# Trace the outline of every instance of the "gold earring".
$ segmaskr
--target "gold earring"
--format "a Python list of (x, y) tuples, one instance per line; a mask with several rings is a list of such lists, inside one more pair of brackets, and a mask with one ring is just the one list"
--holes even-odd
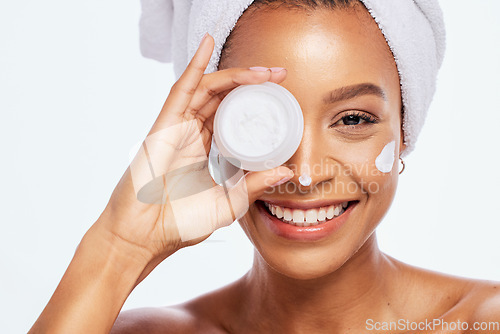
[(400, 160), (403, 167), (402, 167), (401, 171), (399, 171), (400, 176), (401, 175), (405, 169), (405, 164), (402, 158), (400, 156), (399, 159)]

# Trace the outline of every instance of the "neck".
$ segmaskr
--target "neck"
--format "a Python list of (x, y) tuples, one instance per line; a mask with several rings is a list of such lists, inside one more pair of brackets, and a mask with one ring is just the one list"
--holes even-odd
[(395, 269), (378, 248), (374, 233), (361, 248), (350, 259), (334, 272), (319, 278), (303, 280), (288, 277), (276, 271), (267, 264), (256, 250), (253, 267), (243, 279), (246, 316), (249, 322), (255, 323), (255, 319), (261, 319), (261, 330), (281, 332), (285, 329), (287, 333), (300, 332), (309, 332), (320, 333), (322, 329), (338, 332), (355, 329), (360, 327), (364, 328), (367, 318), (372, 318), (382, 314), (375, 314), (376, 310), (384, 310), (383, 305), (387, 305), (387, 284)]

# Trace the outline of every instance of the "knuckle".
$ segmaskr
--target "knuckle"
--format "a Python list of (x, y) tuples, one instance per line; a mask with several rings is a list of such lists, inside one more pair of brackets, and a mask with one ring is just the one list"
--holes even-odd
[(189, 114), (196, 114), (200, 111), (199, 110), (198, 108), (194, 108), (191, 106), (189, 106), (187, 107), (185, 112)]
[(188, 86), (189, 87), (183, 86), (181, 89), (181, 91), (188, 95), (193, 95), (196, 91), (196, 87)]
[(193, 95), (196, 91), (196, 87), (190, 86), (180, 83), (176, 83), (172, 86), (171, 91), (171, 92), (180, 93), (188, 95)]
[(178, 81), (177, 81), (170, 87), (170, 91), (174, 91), (178, 85)]
[(177, 81), (171, 86), (170, 91), (171, 94), (176, 93), (179, 89), (179, 81)]
[(218, 92), (215, 90), (208, 87), (205, 87), (204, 89), (207, 95), (211, 96), (209, 97), (214, 97), (218, 95)]
[(205, 71), (206, 67), (201, 64), (200, 64), (197, 62), (191, 61), (188, 66), (189, 70), (194, 71), (192, 70), (203, 73)]
[(221, 93), (216, 89), (211, 87), (215, 85), (213, 83), (217, 80), (217, 76), (212, 75), (213, 73), (211, 74), (206, 74), (200, 83), (199, 86), (202, 92), (210, 97), (211, 98), (216, 97)]

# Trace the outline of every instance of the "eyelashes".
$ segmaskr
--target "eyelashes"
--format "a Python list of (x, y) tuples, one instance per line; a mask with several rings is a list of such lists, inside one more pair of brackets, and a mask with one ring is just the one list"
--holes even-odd
[(374, 124), (378, 122), (377, 118), (370, 114), (365, 112), (357, 111), (348, 111), (336, 122), (329, 126), (331, 127), (338, 126), (357, 127), (365, 125)]

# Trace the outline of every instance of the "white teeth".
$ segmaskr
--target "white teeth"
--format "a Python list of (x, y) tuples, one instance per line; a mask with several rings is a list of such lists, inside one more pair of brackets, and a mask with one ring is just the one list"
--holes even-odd
[(317, 220), (320, 221), (325, 221), (326, 219), (326, 212), (325, 208), (320, 208), (318, 212)]
[(327, 219), (332, 219), (334, 215), (334, 206), (330, 206), (327, 208), (326, 215)]
[(280, 218), (283, 218), (284, 212), (283, 214), (283, 209), (281, 207), (277, 206), (275, 210), (275, 214), (278, 218), (282, 219)]
[(344, 202), (340, 204), (326, 207), (315, 208), (306, 210), (294, 209), (287, 208), (271, 204), (264, 202), (265, 205), (273, 215), (285, 222), (297, 226), (312, 226), (317, 225), (323, 222), (327, 219), (331, 219), (342, 214), (348, 205), (348, 202)]
[(295, 209), (294, 211), (293, 209), (293, 222), (296, 223), (303, 223), (304, 221), (304, 212), (303, 210), (299, 210)]
[(308, 209), (305, 214), (306, 222), (309, 223), (316, 223), (318, 220), (318, 214), (317, 210), (313, 209)]
[(288, 208), (284, 208), (284, 214), (283, 219), (287, 221), (291, 221), (292, 219), (292, 213), (290, 209)]

